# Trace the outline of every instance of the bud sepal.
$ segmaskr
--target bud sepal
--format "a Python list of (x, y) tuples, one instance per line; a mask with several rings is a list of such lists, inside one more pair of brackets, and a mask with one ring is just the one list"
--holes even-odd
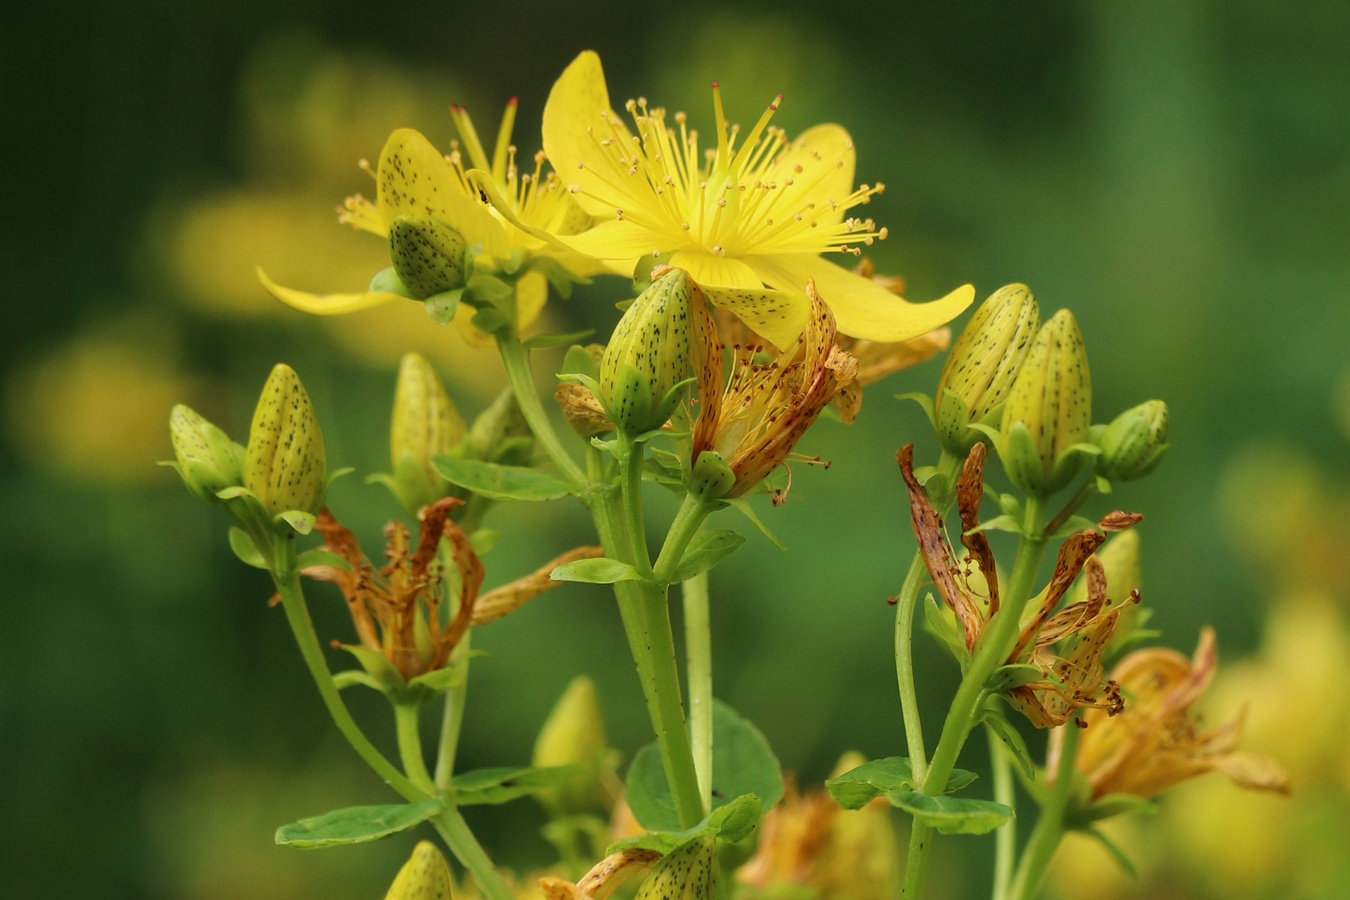
[(1155, 469), (1170, 446), (1167, 442), (1169, 414), (1165, 401), (1154, 399), (1138, 405), (1120, 414), (1103, 430), (1097, 440), (1101, 452), (1096, 461), (1096, 473), (1108, 482), (1132, 481), (1143, 477)]

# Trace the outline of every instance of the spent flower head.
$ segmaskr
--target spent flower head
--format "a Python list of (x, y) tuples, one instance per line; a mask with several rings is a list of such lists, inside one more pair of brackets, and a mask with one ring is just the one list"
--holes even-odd
[(820, 255), (827, 253), (853, 254), (887, 233), (872, 220), (851, 213), (883, 189), (881, 185), (854, 185), (855, 150), (847, 131), (834, 124), (813, 127), (793, 140), (770, 122), (782, 99), (778, 97), (745, 135), (725, 120), (719, 86), (714, 84), (715, 140), (703, 144), (683, 112), (672, 115), (640, 98), (625, 103), (626, 117), (613, 111), (599, 57), (587, 50), (568, 66), (550, 92), (543, 119), (544, 150), (581, 208), (596, 219), (595, 227), (573, 236), (535, 230), (540, 237), (587, 256), (614, 262), (621, 271), (633, 271), (642, 259), (660, 258), (685, 270), (704, 287), (711, 302), (731, 308), (757, 332), (783, 349), (807, 329), (812, 314), (803, 287), (812, 280), (827, 298), (843, 332), (857, 337), (890, 341), (913, 338), (949, 322), (969, 304), (974, 290), (967, 285), (932, 303), (917, 306)]

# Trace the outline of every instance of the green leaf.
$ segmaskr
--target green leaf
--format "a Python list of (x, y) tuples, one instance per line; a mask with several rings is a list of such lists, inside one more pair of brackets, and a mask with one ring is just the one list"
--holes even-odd
[(780, 550), (788, 549), (766, 526), (746, 498), (737, 498), (723, 501), (729, 506), (741, 512), (761, 534)]
[(314, 566), (324, 566), (337, 568), (344, 571), (351, 571), (352, 567), (346, 559), (335, 553), (319, 548), (315, 548), (299, 554), (297, 558), (297, 566), (302, 569)]
[(354, 670), (346, 670), (332, 674), (333, 682), (340, 691), (352, 686), (361, 685), (383, 693), (385, 689), (377, 680), (364, 671)]
[(642, 575), (631, 565), (606, 557), (593, 558), (577, 560), (555, 568), (550, 574), (551, 580), (599, 584), (610, 584), (622, 581), (642, 580)]
[(896, 394), (895, 398), (902, 401), (907, 400), (917, 403), (922, 409), (930, 424), (936, 430), (937, 425), (936, 420), (935, 406), (933, 398), (925, 394), (916, 392)]
[(1112, 840), (1104, 833), (1095, 828), (1089, 828), (1084, 833), (1097, 840), (1113, 859), (1121, 870), (1131, 879), (1137, 881), (1138, 877), (1137, 870), (1123, 849)]
[(985, 834), (999, 827), (1012, 818), (1012, 811), (1008, 806), (990, 801), (976, 800), (941, 796), (935, 797), (912, 791), (898, 791), (887, 794), (888, 800), (895, 806), (911, 814), (918, 821), (928, 825), (943, 834)]
[(316, 519), (313, 514), (300, 510), (286, 510), (276, 515), (275, 519), (283, 521), (299, 534), (304, 535), (310, 534), (313, 529)]
[(552, 500), (578, 493), (571, 482), (533, 468), (501, 465), (441, 455), (433, 458), (433, 467), (446, 479), (479, 495), (495, 500), (514, 500), (535, 501)]
[(1010, 753), (1022, 776), (1029, 783), (1035, 782), (1035, 767), (1024, 739), (1001, 710), (991, 708), (984, 711), (982, 718), (984, 724), (990, 728)]
[(1153, 814), (1157, 812), (1157, 804), (1150, 800), (1133, 795), (1125, 794), (1109, 794), (1093, 802), (1087, 811), (1086, 822), (1093, 822), (1127, 813), (1142, 813)]
[(481, 558), (487, 555), (495, 545), (500, 537), (500, 532), (492, 529), (480, 528), (470, 535), (470, 543), (474, 553)]
[(585, 376), (593, 380), (599, 379), (599, 368), (597, 360), (584, 345), (575, 345), (566, 350), (559, 376), (575, 374)]
[(450, 666), (446, 666), (440, 669), (436, 669), (415, 677), (408, 682), (410, 687), (422, 687), (435, 693), (440, 694), (463, 683), (465, 675), (463, 671)]
[(403, 677), (388, 659), (380, 653), (360, 645), (344, 645), (340, 647), (352, 654), (369, 676), (387, 692), (395, 692), (403, 690), (406, 686)]
[(990, 693), (1001, 693), (1007, 690), (1046, 679), (1045, 673), (1040, 667), (1026, 664), (1010, 664), (996, 668), (985, 682), (985, 690)]
[(424, 308), (431, 319), (439, 325), (445, 326), (453, 320), (457, 312), (463, 293), (463, 288), (458, 288), (432, 295), (424, 300)]
[(970, 654), (965, 644), (963, 635), (952, 611), (944, 605), (938, 604), (933, 594), (927, 593), (923, 605), (923, 628), (941, 641), (958, 661), (962, 661), (963, 667)]
[[(836, 803), (847, 809), (858, 809), (876, 797), (891, 792), (913, 790), (915, 783), (910, 761), (903, 757), (890, 757), (867, 762), (825, 783), (827, 790)], [(946, 792), (950, 793), (966, 787), (978, 777), (974, 773), (955, 768), (949, 776)]]
[(629, 849), (646, 849), (667, 853), (692, 840), (703, 837), (716, 837), (732, 844), (745, 839), (755, 830), (763, 816), (763, 805), (755, 794), (745, 794), (714, 810), (697, 825), (690, 829), (682, 831), (650, 831), (614, 842), (606, 848), (606, 855)]
[[(729, 799), (751, 794), (757, 797), (765, 811), (777, 803), (783, 795), (782, 773), (777, 760), (763, 735), (750, 723), (721, 701), (713, 700), (713, 741), (712, 802), (714, 810), (727, 805)], [(653, 742), (639, 750), (630, 766), (627, 782), (627, 802), (641, 826), (651, 831), (679, 831), (679, 822), (657, 745)]]
[(982, 523), (970, 531), (974, 532), (985, 531), (1002, 531), (1017, 534), (1023, 534), (1022, 520), (1009, 515), (1000, 515)]
[(280, 827), (275, 834), (275, 843), (305, 849), (312, 849), (366, 842), (390, 836), (408, 829), (435, 816), (444, 808), (443, 798), (433, 797), (407, 804), (349, 807), (302, 820)]
[(252, 567), (265, 570), (269, 568), (265, 558), (259, 550), (251, 537), (242, 529), (232, 526), (228, 533), (228, 538), (231, 549), (240, 561)]
[(542, 789), (556, 785), (569, 779), (581, 771), (582, 767), (576, 764), (552, 767), (490, 768), (474, 770), (456, 776), (451, 783), (456, 805), (502, 804)]
[(1082, 516), (1075, 515), (1070, 517), (1058, 527), (1054, 533), (1047, 535), (1047, 540), (1059, 540), (1085, 530), (1098, 530), (1096, 523), (1092, 520)]
[(725, 557), (740, 547), (745, 541), (744, 536), (728, 529), (717, 529), (702, 533), (690, 544), (675, 571), (673, 581), (682, 582), (709, 570)]
[(594, 334), (595, 329), (588, 329), (562, 334), (538, 334), (526, 339), (522, 343), (526, 349), (542, 349), (571, 344), (589, 337)]

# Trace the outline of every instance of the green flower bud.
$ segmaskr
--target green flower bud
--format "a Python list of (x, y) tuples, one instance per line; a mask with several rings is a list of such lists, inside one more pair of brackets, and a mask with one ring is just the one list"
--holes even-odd
[(1169, 413), (1167, 405), (1162, 400), (1150, 400), (1122, 413), (1108, 425), (1098, 442), (1102, 452), (1096, 461), (1096, 472), (1108, 481), (1129, 481), (1144, 477), (1156, 467), (1168, 448), (1167, 439)]
[(1002, 420), (1000, 453), (1006, 472), (1013, 483), (1030, 495), (1046, 497), (1065, 487), (1081, 468), (1086, 457), (1082, 449), (1073, 446), (1087, 441), (1091, 423), (1091, 383), (1085, 348), (1076, 320), (1068, 310), (1059, 310), (1039, 331), (1016, 377), (1005, 406)]
[(968, 425), (986, 419), (1006, 400), (1018, 371), (1029, 351), (1040, 324), (1038, 305), (1029, 289), (1023, 284), (1010, 284), (993, 293), (974, 313), (948, 356), (938, 383), (935, 407), (937, 434), (942, 447), (954, 455), (965, 456), (979, 437)]
[(244, 486), (255, 495), (271, 516), (293, 509), (315, 514), (322, 506), (326, 485), (326, 458), (322, 434), (309, 397), (296, 373), (286, 364), (278, 364), (272, 371), (265, 385), (255, 410), (246, 451), (243, 478)]
[(410, 294), (416, 299), (422, 300), (439, 293), (463, 287), (465, 283), (464, 260), (466, 243), (458, 231), (439, 219), (427, 216), (401, 215), (394, 219), (389, 228), (390, 255), (394, 270)]
[(542, 727), (534, 745), (532, 765), (538, 767), (561, 766), (575, 764), (582, 766), (582, 771), (566, 782), (538, 792), (536, 796), (556, 817), (592, 812), (612, 799), (604, 783), (609, 755), (602, 716), (593, 680), (580, 675), (571, 681)]
[(703, 836), (682, 845), (664, 856), (643, 882), (636, 893), (635, 900), (709, 900), (713, 897), (717, 870), (716, 862), (715, 839)]
[(435, 470), (431, 461), (433, 457), (449, 453), (465, 438), (465, 423), (431, 364), (415, 352), (403, 356), (398, 377), (391, 424), (391, 457), (394, 475), (393, 487), (401, 502), (411, 511), (448, 495), (448, 484)]
[(668, 420), (678, 402), (685, 381), (690, 377), (691, 304), (704, 302), (697, 287), (682, 269), (668, 268), (656, 271), (656, 280), (627, 309), (618, 324), (601, 360), (600, 373), (600, 398), (613, 422), (620, 432), (631, 436), (659, 428)]
[(447, 862), (435, 845), (429, 841), (420, 841), (415, 847), (409, 861), (400, 869), (384, 900), (452, 900), (452, 881)]
[(243, 450), (220, 429), (187, 406), (180, 404), (173, 408), (170, 419), (170, 434), (177, 462), (177, 470), (191, 493), (204, 502), (216, 504), (224, 503), (216, 495), (219, 490), (242, 485)]
[(491, 404), (476, 417), (471, 426), (466, 440), (468, 456), (475, 459), (507, 465), (528, 465), (533, 454), (533, 434), (516, 401), (513, 392), (508, 388), (498, 395)]

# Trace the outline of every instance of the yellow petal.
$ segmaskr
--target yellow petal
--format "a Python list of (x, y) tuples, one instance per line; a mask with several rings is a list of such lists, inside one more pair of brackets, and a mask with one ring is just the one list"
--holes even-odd
[(480, 244), (486, 253), (497, 259), (505, 258), (509, 250), (503, 228), (477, 199), (468, 195), (454, 178), (445, 157), (419, 132), (406, 128), (393, 131), (382, 151), (377, 172), (377, 207), (386, 230), (397, 216), (407, 214), (436, 216), (455, 228), (469, 244)]
[[(784, 177), (793, 177), (793, 168), (798, 165), (802, 166), (802, 173), (795, 176), (798, 183), (809, 182), (806, 193), (815, 200), (817, 210), (830, 209), (827, 200), (837, 201), (838, 205), (833, 212), (822, 212), (815, 217), (821, 225), (833, 225), (842, 221), (846, 211), (844, 200), (853, 193), (856, 153), (850, 136), (844, 128), (835, 124), (824, 124), (810, 128), (793, 140), (789, 148), (774, 164), (773, 175), (777, 176), (781, 172)], [(823, 165), (828, 165), (827, 169), (820, 171)]]
[(712, 304), (729, 309), (751, 329), (771, 342), (780, 350), (785, 350), (796, 343), (806, 328), (810, 314), (810, 305), (805, 295), (764, 288), (731, 288), (709, 287), (702, 290)]
[[(542, 138), (545, 154), (565, 185), (577, 182), (584, 184), (590, 177), (579, 165), (586, 158), (594, 159), (595, 129), (602, 125), (601, 113), (612, 112), (599, 56), (594, 51), (584, 51), (566, 68), (551, 90), (544, 111), (542, 123)], [(573, 196), (582, 208), (594, 215), (612, 215), (615, 211), (581, 192)]]
[(758, 290), (763, 288), (763, 281), (749, 266), (737, 259), (698, 251), (676, 251), (672, 256), (670, 263), (674, 267), (684, 269), (694, 281), (701, 286), (731, 288), (746, 288)]
[(803, 291), (808, 279), (814, 279), (819, 293), (834, 313), (839, 331), (854, 337), (880, 341), (908, 340), (946, 324), (968, 307), (974, 298), (974, 286), (965, 285), (937, 300), (923, 304), (910, 303), (879, 285), (817, 256), (797, 255), (751, 256), (745, 260), (767, 284), (787, 292)]
[(355, 312), (397, 300), (407, 299), (395, 294), (384, 292), (371, 292), (347, 294), (312, 294), (288, 288), (274, 283), (259, 266), (256, 271), (259, 279), (268, 292), (284, 303), (303, 312), (320, 315), (340, 315)]

